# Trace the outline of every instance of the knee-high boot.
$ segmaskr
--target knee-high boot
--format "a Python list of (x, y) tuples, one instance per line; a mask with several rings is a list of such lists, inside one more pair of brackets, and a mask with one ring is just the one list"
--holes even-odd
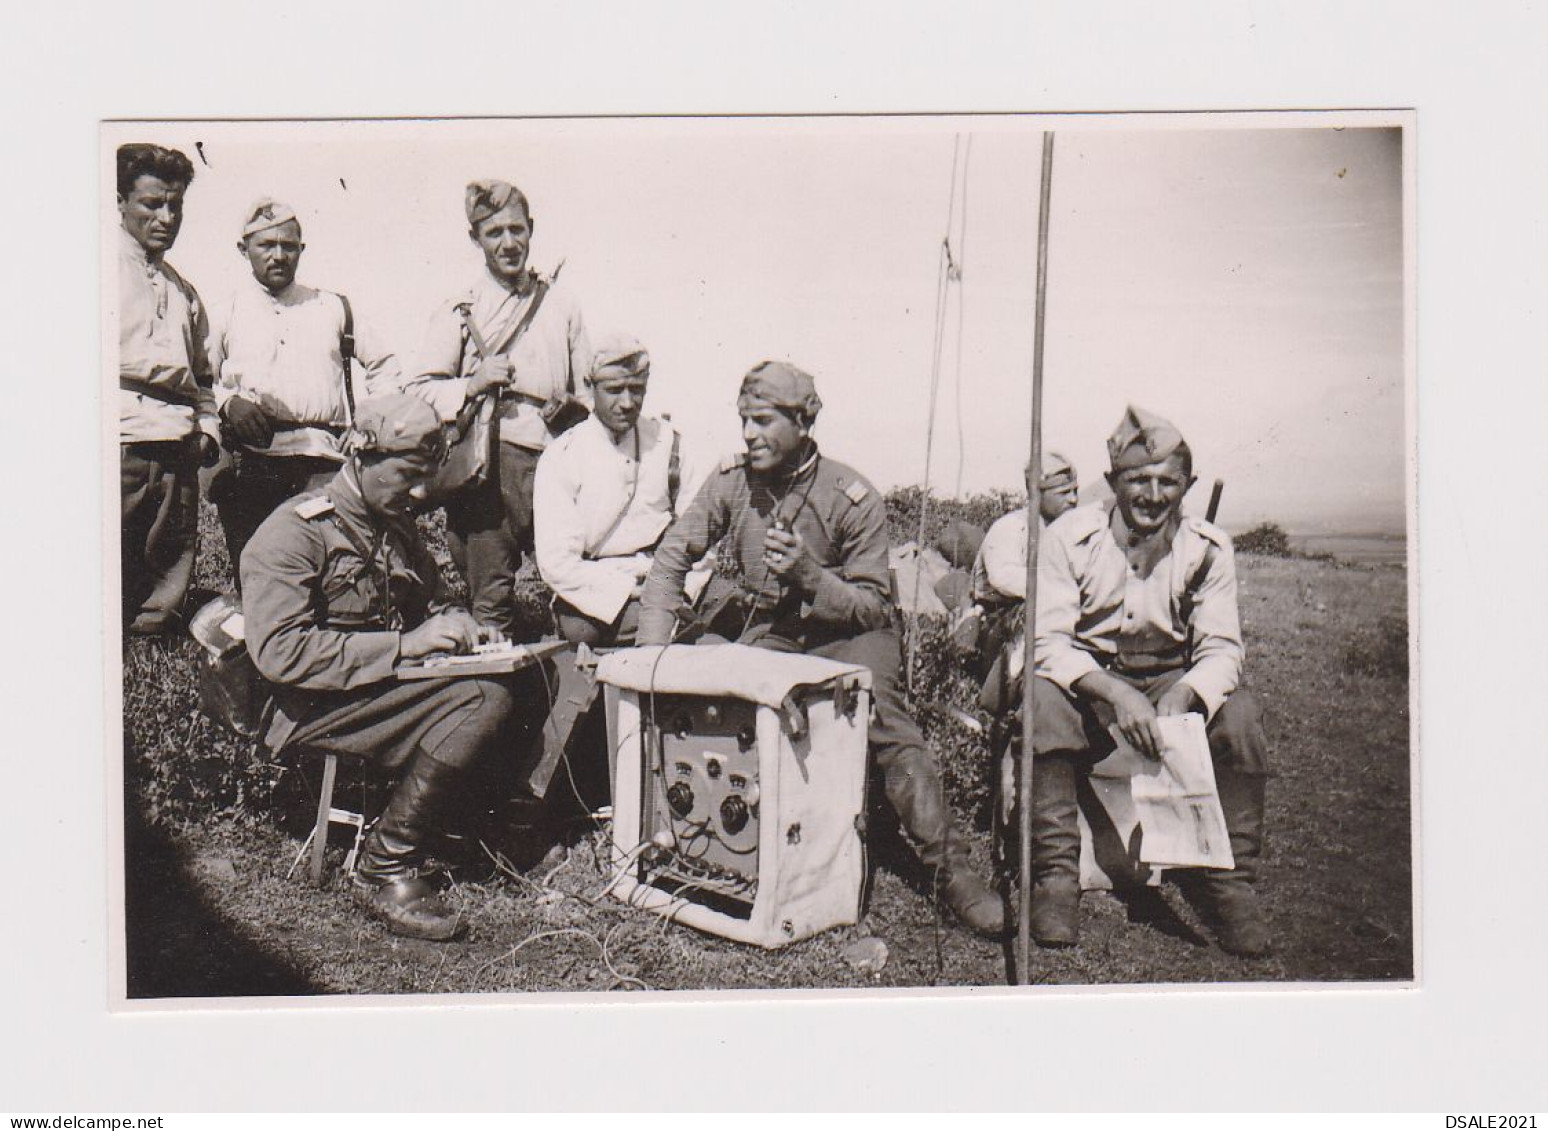
[(923, 747), (904, 745), (889, 751), (882, 768), (886, 795), (899, 819), (900, 826), (926, 868), (930, 871), (939, 900), (965, 925), (983, 936), (997, 938), (1005, 934), (1004, 902), (971, 868), (969, 847), (955, 823), (945, 801), (942, 783), (935, 763)]
[(418, 872), (425, 855), (425, 845), (438, 814), (443, 813), (464, 771), (418, 751), (364, 845), (355, 880), (357, 896), (371, 913), (385, 922), (394, 933), (435, 940), (452, 939), (464, 929), (459, 915), (441, 896), (433, 883)]
[(1230, 838), (1235, 867), (1231, 870), (1209, 869), (1183, 875), (1183, 890), (1213, 930), (1222, 949), (1238, 956), (1255, 957), (1269, 954), (1273, 939), (1254, 887), (1259, 876), (1264, 834), (1265, 776), (1216, 765), (1215, 772), (1217, 787)]
[(1076, 755), (1064, 751), (1038, 755), (1034, 765), (1032, 799), (1032, 886), (1031, 933), (1039, 945), (1053, 947), (1074, 945), (1078, 938), (1080, 883), (1079, 875), (1080, 841), (1077, 816)]

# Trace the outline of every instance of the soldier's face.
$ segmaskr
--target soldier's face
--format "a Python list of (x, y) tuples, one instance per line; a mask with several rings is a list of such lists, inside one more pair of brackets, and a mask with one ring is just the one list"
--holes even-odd
[(741, 413), (743, 439), (746, 447), (749, 467), (755, 471), (764, 472), (793, 469), (800, 459), (811, 429), (791, 413), (769, 406), (753, 405)]
[(483, 253), (488, 271), (500, 281), (509, 285), (517, 283), (525, 273), (532, 230), (530, 219), (520, 205), (513, 202), (502, 210), (480, 221), (470, 234)]
[(1067, 483), (1054, 487), (1045, 487), (1040, 493), (1040, 513), (1046, 522), (1053, 521), (1077, 505), (1078, 489), (1076, 483)]
[(117, 198), (123, 227), (149, 255), (161, 255), (173, 245), (181, 226), (183, 215), (183, 201), (186, 185), (167, 182), (146, 173), (137, 178), (129, 195)]
[(360, 471), (361, 493), (369, 509), (388, 516), (405, 515), (426, 502), (431, 482), (440, 463), (432, 454), (422, 451), (362, 461)]
[(1175, 453), (1165, 460), (1109, 474), (1108, 479), (1116, 498), (1116, 504), (1125, 522), (1132, 531), (1141, 534), (1153, 533), (1164, 527), (1179, 510), (1184, 496), (1195, 481), (1181, 456)]
[(593, 382), (594, 412), (600, 423), (616, 436), (626, 434), (636, 423), (640, 415), (645, 397), (647, 382), (645, 378), (631, 377), (601, 379)]
[(248, 258), (254, 278), (271, 293), (280, 293), (293, 282), (297, 272), (300, 258), (305, 246), (301, 238), (301, 231), (298, 221), (288, 221), (283, 224), (254, 233), (238, 244)]

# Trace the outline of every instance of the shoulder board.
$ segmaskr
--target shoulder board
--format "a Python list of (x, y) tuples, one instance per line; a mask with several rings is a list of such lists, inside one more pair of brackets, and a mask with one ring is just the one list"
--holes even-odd
[(744, 466), (746, 462), (746, 452), (741, 452), (728, 455), (720, 462), (719, 469), (720, 473), (729, 473)]
[(1227, 533), (1219, 527), (1201, 518), (1193, 516), (1188, 516), (1185, 521), (1186, 528), (1221, 548), (1229, 548), (1232, 541)]
[(304, 499), (295, 505), (294, 512), (303, 519), (311, 520), (330, 513), (334, 510), (334, 503), (326, 494)]
[(869, 492), (864, 482), (857, 479), (844, 486), (842, 480), (837, 481), (844, 495), (854, 504), (859, 504), (866, 498)]

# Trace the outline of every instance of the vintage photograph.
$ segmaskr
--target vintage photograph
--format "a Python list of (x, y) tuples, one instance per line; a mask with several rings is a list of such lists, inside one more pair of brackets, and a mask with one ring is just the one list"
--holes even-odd
[(116, 1004), (404, 995), (1301, 984), (1407, 986), (1416, 979), (1413, 659), (1413, 118), (1410, 113), (111, 122), (101, 125), (103, 412), (118, 411), (120, 564), (106, 591), (108, 684), (122, 693), (107, 775), (123, 806), (111, 853)]

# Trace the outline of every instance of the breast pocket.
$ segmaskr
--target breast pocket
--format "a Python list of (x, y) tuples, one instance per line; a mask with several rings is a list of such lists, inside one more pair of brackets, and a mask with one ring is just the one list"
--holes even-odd
[(358, 558), (335, 558), (323, 578), (321, 588), (323, 608), (321, 612), (329, 627), (342, 628), (373, 628), (380, 619), (380, 583), (363, 565)]

